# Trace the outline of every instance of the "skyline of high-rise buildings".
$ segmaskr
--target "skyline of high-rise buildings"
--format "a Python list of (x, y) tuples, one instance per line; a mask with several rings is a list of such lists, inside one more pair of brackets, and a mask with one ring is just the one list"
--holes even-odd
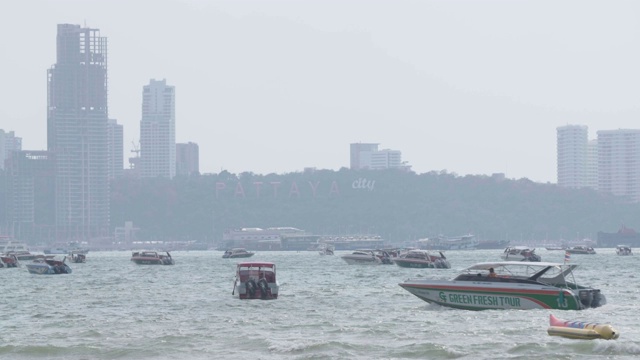
[(557, 173), (559, 186), (573, 188), (590, 188), (617, 196), (624, 197), (633, 202), (640, 202), (640, 130), (633, 129), (597, 130), (597, 138), (589, 140), (588, 135), (588, 127), (583, 125), (565, 125), (557, 128)]

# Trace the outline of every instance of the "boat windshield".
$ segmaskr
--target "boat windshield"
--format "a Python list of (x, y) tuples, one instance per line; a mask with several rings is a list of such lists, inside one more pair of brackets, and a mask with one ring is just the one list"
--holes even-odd
[(465, 270), (462, 274), (473, 275), (487, 276), (490, 269), (493, 269), (497, 276), (520, 278), (542, 282), (555, 283), (564, 282), (564, 277), (572, 273), (572, 269), (578, 266), (574, 264), (568, 265), (557, 263), (545, 263), (539, 262), (535, 263), (515, 262), (498, 262), (494, 263), (479, 263)]

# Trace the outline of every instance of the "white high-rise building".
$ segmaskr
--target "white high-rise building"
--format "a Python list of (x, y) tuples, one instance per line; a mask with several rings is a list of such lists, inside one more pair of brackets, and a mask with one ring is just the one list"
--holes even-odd
[(175, 115), (175, 87), (166, 85), (166, 80), (157, 81), (152, 79), (148, 85), (144, 86), (143, 91), (142, 118), (140, 132), (140, 177), (159, 177), (174, 178), (176, 171)]
[(402, 162), (401, 151), (388, 149), (378, 150), (379, 143), (352, 143), (350, 146), (350, 165), (351, 169), (373, 169), (378, 170), (382, 169), (399, 168), (409, 170), (410, 166)]
[(622, 129), (617, 130), (605, 130), (597, 132), (598, 140), (598, 190), (610, 193), (617, 196), (623, 196), (634, 202), (640, 202), (640, 130)]
[(559, 186), (574, 188), (579, 188), (587, 186), (587, 174), (588, 144), (588, 130), (587, 126), (579, 125), (568, 125), (557, 128), (557, 180)]
[(9, 158), (12, 152), (22, 150), (22, 139), (19, 137), (15, 137), (14, 131), (6, 132), (2, 129), (0, 129), (0, 169), (4, 169), (5, 160)]
[(381, 169), (398, 168), (402, 166), (402, 162), (401, 151), (395, 150), (383, 149), (383, 150), (372, 152), (370, 155), (370, 169)]
[(598, 188), (598, 143), (597, 139), (593, 139), (588, 141), (587, 155), (586, 172), (585, 187), (591, 188), (597, 190)]

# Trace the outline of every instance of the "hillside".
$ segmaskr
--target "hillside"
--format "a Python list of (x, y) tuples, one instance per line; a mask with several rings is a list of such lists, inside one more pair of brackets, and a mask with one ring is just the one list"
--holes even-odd
[(574, 190), (561, 188), (553, 184), (534, 183), (526, 179), (512, 180), (481, 176), (458, 176), (444, 172), (419, 174), (395, 171), (354, 171), (343, 168), (339, 171), (324, 170), (301, 173), (259, 175), (250, 173), (232, 174), (228, 172), (169, 180), (121, 178), (112, 184), (111, 224), (116, 227), (129, 220), (142, 229), (139, 238), (162, 240), (206, 240), (219, 239), (226, 228), (292, 226), (318, 234), (348, 234), (361, 233), (378, 234), (391, 241), (402, 241), (441, 234), (452, 235), (472, 233), (483, 239), (529, 240), (595, 238), (597, 231), (615, 231), (622, 225), (640, 229), (640, 204), (625, 204), (621, 200), (589, 190)]

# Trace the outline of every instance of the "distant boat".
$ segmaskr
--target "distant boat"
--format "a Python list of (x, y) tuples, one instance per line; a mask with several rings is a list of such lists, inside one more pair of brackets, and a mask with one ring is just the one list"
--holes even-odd
[(46, 275), (65, 274), (72, 274), (72, 269), (66, 264), (64, 259), (61, 261), (50, 259), (39, 259), (31, 263), (26, 265), (26, 266), (30, 274)]
[(175, 263), (169, 252), (166, 252), (166, 255), (161, 255), (154, 251), (143, 251), (141, 252), (134, 252), (132, 255), (131, 260), (137, 264), (142, 265), (174, 265)]
[(596, 254), (595, 250), (591, 247), (587, 246), (574, 246), (574, 247), (566, 249), (566, 252), (572, 254), (576, 254), (591, 255)]
[(225, 258), (245, 258), (253, 256), (256, 253), (245, 250), (247, 249), (241, 248), (235, 248), (230, 250), (225, 251), (225, 252), (222, 257)]

